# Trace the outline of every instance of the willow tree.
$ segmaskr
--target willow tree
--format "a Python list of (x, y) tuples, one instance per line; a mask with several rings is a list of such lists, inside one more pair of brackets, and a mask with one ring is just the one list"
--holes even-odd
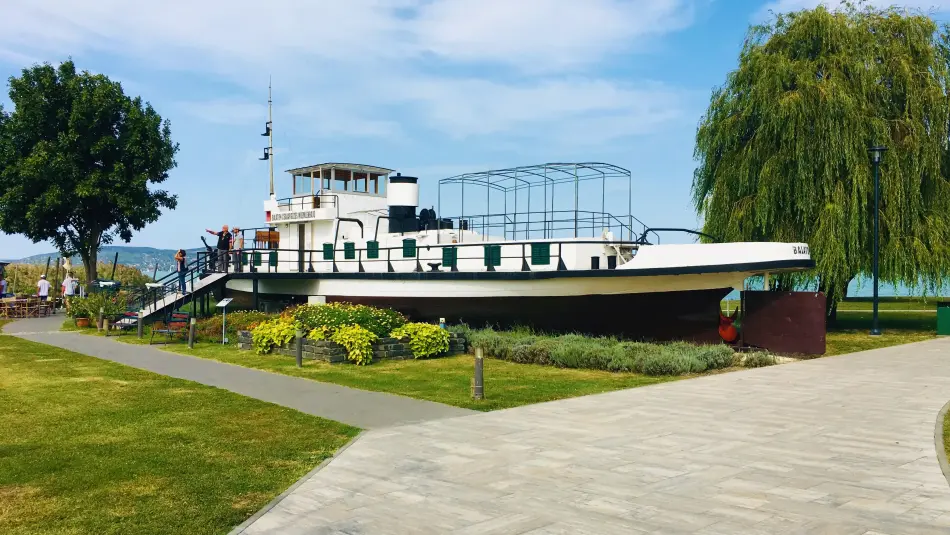
[(851, 279), (871, 273), (874, 206), (873, 173), (867, 148), (875, 144), (889, 147), (881, 166), (880, 273), (882, 281), (935, 290), (950, 270), (950, 184), (947, 179), (948, 124), (950, 109), (947, 39), (931, 18), (921, 14), (846, 4), (834, 12), (822, 7), (773, 17), (770, 22), (750, 28), (739, 58), (738, 67), (712, 95), (710, 105), (698, 128), (695, 155), (698, 161), (693, 184), (694, 204), (704, 220), (704, 231), (731, 241), (758, 240), (808, 242), (817, 269), (803, 276), (780, 278), (778, 286), (812, 285), (825, 292), (833, 305), (845, 296)]

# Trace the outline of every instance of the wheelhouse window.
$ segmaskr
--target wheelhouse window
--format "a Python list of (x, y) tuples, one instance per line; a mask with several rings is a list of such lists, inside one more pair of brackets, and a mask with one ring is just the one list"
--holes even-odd
[(352, 191), (360, 193), (368, 193), (368, 173), (354, 173), (353, 176), (352, 187)]
[(351, 173), (349, 170), (339, 169), (335, 169), (335, 179), (334, 190), (339, 191), (348, 191), (349, 187), (348, 188), (351, 177)]
[(294, 195), (307, 195), (312, 194), (312, 190), (313, 180), (311, 176), (294, 175)]

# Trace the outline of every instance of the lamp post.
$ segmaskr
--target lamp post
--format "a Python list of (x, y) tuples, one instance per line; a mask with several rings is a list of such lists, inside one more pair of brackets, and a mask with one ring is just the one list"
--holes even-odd
[(880, 163), (883, 153), (888, 149), (883, 146), (874, 146), (868, 149), (872, 159), (874, 176), (874, 230), (873, 253), (873, 312), (872, 327), (870, 333), (871, 336), (877, 336), (881, 335), (881, 331), (879, 327), (879, 317), (878, 313), (879, 303), (879, 230), (880, 208), (880, 190), (879, 171)]

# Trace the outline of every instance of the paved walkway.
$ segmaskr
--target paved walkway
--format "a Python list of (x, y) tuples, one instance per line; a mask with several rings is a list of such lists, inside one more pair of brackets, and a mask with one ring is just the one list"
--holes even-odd
[(64, 320), (61, 315), (47, 318), (20, 320), (4, 326), (3, 333), (169, 376), (193, 381), (229, 390), (237, 393), (365, 429), (371, 429), (449, 417), (473, 414), (475, 412), (446, 405), (383, 393), (372, 392), (271, 373), (165, 351), (152, 347), (127, 344), (114, 340), (58, 330)]
[[(950, 396), (950, 339), (700, 378), (477, 415), (368, 432), (243, 531), (247, 534), (582, 534), (643, 533), (723, 535), (759, 534), (896, 535), (950, 533), (950, 488), (938, 465), (934, 442), (935, 416)], [(492, 377), (486, 377), (488, 396)]]

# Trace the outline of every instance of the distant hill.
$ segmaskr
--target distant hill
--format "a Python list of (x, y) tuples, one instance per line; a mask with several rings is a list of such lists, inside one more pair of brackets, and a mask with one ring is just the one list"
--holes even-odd
[[(118, 263), (136, 268), (150, 276), (155, 269), (157, 263), (159, 275), (174, 270), (174, 256), (177, 249), (161, 249), (146, 247), (116, 246), (103, 246), (98, 255), (99, 261), (111, 264), (115, 257), (116, 252), (119, 252)], [(47, 253), (28, 257), (14, 261), (18, 263), (37, 264), (45, 264), (48, 258), (52, 258), (51, 262), (55, 263), (58, 253)], [(186, 249), (190, 261), (195, 259), (195, 252), (204, 249)], [(77, 255), (71, 260), (74, 266), (81, 265), (81, 259)]]

